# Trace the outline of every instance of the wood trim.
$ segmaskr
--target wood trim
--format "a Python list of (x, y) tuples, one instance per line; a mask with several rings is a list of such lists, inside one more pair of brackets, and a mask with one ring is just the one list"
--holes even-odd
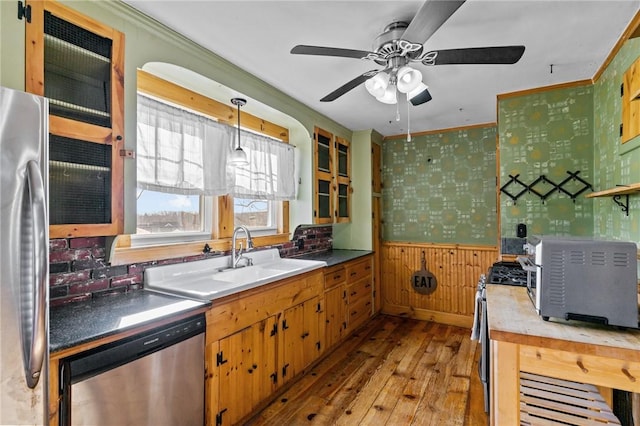
[(411, 246), (428, 248), (453, 249), (458, 249), (460, 248), (470, 250), (493, 250), (497, 249), (497, 246), (475, 245), (456, 244), (440, 243), (418, 242), (390, 241), (385, 241), (382, 246), (389, 247), (402, 247)]
[[(432, 130), (419, 132), (415, 133), (411, 133), (412, 137), (424, 136), (425, 135), (440, 134), (440, 133), (480, 128), (496, 127), (498, 123), (492, 122), (494, 123), (482, 123), (473, 125), (456, 127), (443, 129)], [(383, 141), (398, 139), (402, 139), (406, 138), (406, 134), (401, 134), (397, 135), (384, 136)]]
[(562, 83), (553, 85), (545, 86), (513, 92), (500, 94), (497, 95), (497, 100), (499, 101), (510, 98), (530, 95), (538, 93), (545, 92), (552, 90), (557, 90), (567, 88), (578, 87), (582, 86), (591, 85), (594, 83), (593, 80), (580, 80), (572, 82)]
[(114, 138), (112, 129), (83, 122), (73, 120), (57, 116), (51, 115), (49, 117), (49, 129), (50, 133), (64, 137), (90, 142), (102, 144), (107, 144), (111, 145)]
[[(204, 240), (195, 242), (137, 247), (131, 247), (131, 235), (119, 235), (114, 244), (114, 249), (108, 263), (115, 265), (131, 264), (159, 260), (195, 256), (202, 254), (204, 245), (208, 244), (212, 251), (228, 253), (231, 248), (231, 238)], [(279, 234), (253, 237), (254, 247), (265, 247), (279, 244), (283, 244), (289, 241), (289, 236), (287, 232)]]
[(466, 315), (462, 315), (419, 308), (408, 308), (405, 306), (396, 305), (385, 303), (383, 307), (384, 314), (386, 314), (403, 317), (407, 317), (418, 320), (434, 322), (465, 328), (471, 328), (473, 321), (472, 317)]
[[(138, 91), (160, 98), (166, 101), (184, 106), (214, 118), (220, 122), (235, 126), (237, 122), (237, 108), (232, 105), (227, 105), (168, 81), (138, 68), (137, 73), (137, 87)], [(289, 130), (283, 127), (245, 112), (241, 111), (240, 116), (242, 126), (289, 143)]]
[(638, 11), (616, 43), (605, 60), (596, 72), (592, 78), (593, 82), (597, 82), (607, 68), (621, 49), (625, 42), (629, 39), (640, 36), (640, 11)]
[(31, 23), (26, 23), (25, 32), (25, 58), (26, 62), (25, 87), (25, 91), (31, 93), (44, 97), (44, 30), (44, 2), (40, 1), (30, 1), (31, 11)]

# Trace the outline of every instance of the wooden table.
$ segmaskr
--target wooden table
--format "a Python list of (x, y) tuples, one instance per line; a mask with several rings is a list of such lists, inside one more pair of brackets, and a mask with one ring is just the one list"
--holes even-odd
[(519, 377), (520, 371), (596, 385), (600, 387), (619, 389), (639, 393), (640, 389), (640, 330), (621, 331), (611, 327), (572, 321), (555, 320), (545, 321), (536, 313), (525, 288), (500, 285), (487, 285), (487, 304), (491, 357), (491, 425), (520, 425), (520, 400)]

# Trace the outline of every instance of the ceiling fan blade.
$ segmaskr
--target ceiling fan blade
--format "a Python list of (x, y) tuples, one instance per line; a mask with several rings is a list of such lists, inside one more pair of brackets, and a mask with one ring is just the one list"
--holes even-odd
[(428, 89), (424, 89), (422, 92), (410, 99), (411, 104), (415, 106), (420, 105), (429, 101), (433, 99)]
[[(426, 65), (470, 64), (514, 64), (521, 58), (525, 50), (525, 46), (504, 46), (500, 47), (467, 48), (442, 50), (435, 51), (436, 55), (434, 61), (422, 61)], [(431, 51), (424, 56), (428, 57)]]
[(346, 83), (321, 99), (319, 100), (322, 102), (329, 102), (334, 100), (343, 95), (349, 91), (363, 83), (370, 78), (376, 75), (380, 70), (373, 70), (364, 73), (361, 75)]
[(359, 50), (338, 48), (317, 46), (301, 45), (297, 45), (291, 49), (290, 53), (292, 54), (315, 55), (324, 56), (343, 57), (361, 59), (365, 58), (373, 52)]
[(424, 44), (440, 27), (466, 0), (426, 0), (417, 13), (405, 31), (401, 38), (407, 41)]

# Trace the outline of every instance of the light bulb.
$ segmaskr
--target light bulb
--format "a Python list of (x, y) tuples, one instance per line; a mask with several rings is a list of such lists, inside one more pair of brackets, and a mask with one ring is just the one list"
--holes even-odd
[(389, 81), (389, 74), (381, 72), (371, 78), (365, 81), (365, 87), (369, 93), (373, 96), (377, 98), (384, 95), (386, 89), (387, 89)]
[(412, 68), (408, 66), (403, 66), (398, 70), (397, 75), (397, 89), (402, 93), (407, 93), (417, 88), (422, 82), (422, 75), (419, 71)]
[(247, 156), (243, 149), (241, 147), (237, 147), (231, 154), (228, 160), (228, 163), (234, 166), (239, 166), (246, 165), (250, 164), (248, 162)]
[(383, 95), (379, 97), (376, 97), (377, 100), (383, 103), (390, 104), (395, 104), (397, 103), (396, 92), (396, 87), (393, 85), (389, 85), (386, 89)]

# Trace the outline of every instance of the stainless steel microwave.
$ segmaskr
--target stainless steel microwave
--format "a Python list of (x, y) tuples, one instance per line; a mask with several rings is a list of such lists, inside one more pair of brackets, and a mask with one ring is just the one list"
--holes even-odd
[(603, 324), (634, 328), (638, 328), (638, 282), (637, 259), (638, 247), (633, 242), (611, 241), (568, 237), (536, 236), (529, 238), (524, 247), (528, 255), (517, 258), (528, 273), (527, 290), (537, 312), (545, 320), (556, 318), (594, 322)]

